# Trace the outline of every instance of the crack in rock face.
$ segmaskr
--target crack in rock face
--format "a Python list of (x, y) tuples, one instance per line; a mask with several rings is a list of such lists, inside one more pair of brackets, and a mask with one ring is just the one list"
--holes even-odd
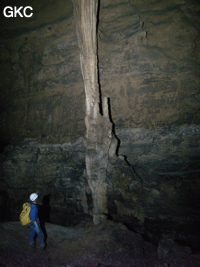
[[(0, 33), (1, 86), (0, 139), (0, 202), (1, 220), (18, 220), (20, 208), (31, 192), (40, 192), (41, 204), (44, 198), (50, 198), (50, 215), (48, 221), (67, 226), (93, 221), (97, 224), (108, 218), (126, 225), (129, 229), (144, 234), (147, 238), (157, 243), (164, 238), (187, 243), (198, 243), (199, 237), (200, 206), (199, 151), (200, 120), (199, 111), (199, 30), (199, 1), (187, 0), (160, 1), (150, 0), (101, 0), (97, 9), (96, 1), (74, 1), (74, 6), (70, 0), (32, 1), (35, 14), (30, 18), (2, 18)], [(160, 257), (174, 255), (161, 243)], [(27, 5), (26, 0), (20, 0), (21, 5)], [(77, 8), (77, 13), (73, 16), (73, 6)], [(0, 6), (3, 7), (5, 1), (1, 1)]]
[[(108, 104), (105, 98), (102, 103), (99, 94), (97, 59), (97, 39), (96, 41), (97, 12), (98, 0), (93, 1), (87, 0), (81, 1), (75, 0), (74, 2), (75, 18), (78, 39), (80, 50), (80, 60), (82, 73), (85, 87), (86, 101), (86, 118), (85, 116), (86, 130), (85, 144), (87, 149), (86, 156), (86, 166), (88, 181), (92, 194), (93, 200), (93, 220), (96, 225), (106, 219), (106, 214), (108, 213), (107, 200), (107, 180), (106, 182), (107, 175), (106, 171), (109, 163), (109, 150), (113, 142), (111, 140), (115, 138), (112, 132), (112, 124), (109, 117)], [(102, 109), (102, 114), (100, 113), (100, 109)]]

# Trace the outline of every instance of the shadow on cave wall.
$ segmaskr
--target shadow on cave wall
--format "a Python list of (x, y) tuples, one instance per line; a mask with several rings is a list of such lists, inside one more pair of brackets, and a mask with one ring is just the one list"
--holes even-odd
[(40, 205), (39, 206), (38, 213), (38, 217), (40, 221), (40, 225), (42, 230), (44, 234), (44, 240), (46, 244), (48, 236), (46, 229), (45, 224), (49, 222), (50, 222), (50, 218), (51, 208), (50, 204), (51, 194), (47, 194), (49, 195), (45, 195), (42, 200), (42, 204)]
[(9, 203), (9, 198), (8, 193), (4, 190), (5, 191), (0, 191), (0, 215), (1, 213), (0, 220), (1, 222), (5, 221), (9, 221), (11, 218)]
[(141, 184), (143, 187), (143, 180), (141, 176), (137, 173), (134, 167), (128, 160), (127, 156), (125, 155), (120, 155), (119, 152), (120, 147), (121, 143), (121, 141), (119, 137), (117, 136), (115, 128), (116, 127), (114, 122), (112, 118), (111, 105), (111, 101), (109, 97), (108, 99), (108, 106), (109, 118), (112, 124), (112, 132), (117, 141), (116, 152), (116, 156), (123, 160), (125, 163), (130, 169), (132, 178), (138, 180)]

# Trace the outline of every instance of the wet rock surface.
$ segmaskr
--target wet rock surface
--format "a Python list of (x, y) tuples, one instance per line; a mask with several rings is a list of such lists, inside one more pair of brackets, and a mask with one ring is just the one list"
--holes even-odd
[(36, 249), (29, 248), (28, 238), (29, 232), (27, 226), (23, 227), (17, 222), (5, 222), (0, 224), (0, 258), (1, 266), (26, 266), (51, 267), (55, 266), (59, 267), (63, 266), (74, 267), (93, 267), (97, 266), (112, 267), (116, 266), (123, 267), (127, 266), (134, 267), (132, 266), (145, 267), (150, 266), (155, 267), (168, 266), (187, 267), (191, 266), (195, 267), (200, 266), (200, 256), (198, 253), (192, 254), (189, 247), (181, 246), (170, 240), (161, 240), (159, 245), (145, 241), (142, 235), (128, 230), (123, 224), (107, 221), (95, 227), (91, 222), (73, 227), (65, 227), (48, 223), (45, 224), (47, 240), (46, 250), (40, 250), (36, 238)]

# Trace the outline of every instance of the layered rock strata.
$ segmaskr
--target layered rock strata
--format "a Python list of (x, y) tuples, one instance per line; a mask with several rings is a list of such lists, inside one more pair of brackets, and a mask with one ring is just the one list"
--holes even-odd
[[(108, 213), (115, 219), (123, 221), (131, 227), (137, 227), (136, 220), (144, 226), (147, 232), (152, 230), (155, 237), (159, 221), (163, 232), (170, 233), (171, 222), (182, 226), (175, 229), (179, 239), (183, 237), (187, 239), (182, 230), (183, 224), (189, 224), (190, 228), (197, 229), (199, 214), (199, 128), (199, 13), (200, 7), (198, 1), (176, 1), (101, 0), (99, 8), (98, 35), (98, 56), (99, 76), (101, 83), (101, 96), (110, 99), (109, 110), (120, 145), (118, 152), (126, 157), (127, 163), (109, 164), (107, 176)], [(91, 193), (86, 179), (85, 166), (85, 147), (82, 139), (85, 134), (85, 96), (80, 64), (73, 9), (71, 1), (57, 0), (59, 1), (34, 2), (34, 16), (30, 19), (20, 18), (2, 19), (2, 26), (0, 31), (1, 63), (1, 82), (0, 86), (1, 108), (0, 120), (1, 126), (1, 161), (0, 176), (1, 188), (0, 199), (1, 209), (4, 218), (16, 219), (22, 204), (32, 190), (40, 190), (41, 199), (51, 193), (51, 221), (68, 225), (76, 223), (83, 214), (92, 214), (93, 208)]]

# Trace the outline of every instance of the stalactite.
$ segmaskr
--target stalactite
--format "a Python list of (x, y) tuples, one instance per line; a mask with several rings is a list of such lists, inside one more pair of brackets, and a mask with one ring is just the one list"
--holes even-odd
[(87, 150), (86, 155), (86, 167), (88, 183), (92, 193), (93, 203), (93, 221), (95, 225), (106, 219), (106, 215), (108, 211), (107, 198), (107, 188), (108, 184), (107, 179), (107, 170), (110, 158), (116, 156), (117, 141), (112, 131), (113, 126), (109, 116), (108, 98), (100, 99), (98, 77), (97, 54), (97, 42), (96, 33), (98, 0), (73, 0), (77, 37), (80, 50), (80, 61), (85, 90), (86, 102), (86, 113), (85, 117), (86, 131), (85, 142)]

